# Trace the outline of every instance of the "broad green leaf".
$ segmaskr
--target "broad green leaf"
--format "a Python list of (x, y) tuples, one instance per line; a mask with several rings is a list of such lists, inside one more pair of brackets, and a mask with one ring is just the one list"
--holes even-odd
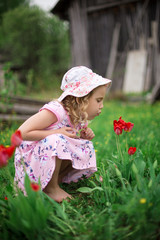
[(96, 190), (103, 191), (103, 188), (96, 186), (98, 187), (92, 188), (86, 187), (82, 187), (76, 190), (79, 192), (84, 193), (90, 193)]

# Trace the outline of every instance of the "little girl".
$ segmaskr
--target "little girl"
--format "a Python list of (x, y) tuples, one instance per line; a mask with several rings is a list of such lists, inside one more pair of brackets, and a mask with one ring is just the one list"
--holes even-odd
[(100, 114), (103, 107), (103, 100), (106, 93), (106, 89), (111, 85), (111, 80), (103, 78), (86, 67), (82, 66), (78, 66), (70, 69), (64, 76), (62, 80), (61, 88), (63, 91), (62, 95), (56, 100), (44, 105), (40, 110), (40, 111), (31, 117), (22, 124), (19, 129), (21, 132), (23, 141), (19, 149), (16, 150), (15, 157), (15, 180), (20, 188), (24, 191), (24, 176), (25, 174), (23, 164), (20, 163), (23, 156), (26, 171), (31, 181), (37, 182), (40, 179), (42, 190), (55, 201), (60, 202), (64, 199), (72, 197), (60, 187), (59, 183), (63, 182), (67, 183), (76, 182), (84, 175), (88, 177), (96, 171), (96, 160), (94, 148), (91, 141), (95, 136), (92, 130), (88, 126), (88, 121), (93, 119)]

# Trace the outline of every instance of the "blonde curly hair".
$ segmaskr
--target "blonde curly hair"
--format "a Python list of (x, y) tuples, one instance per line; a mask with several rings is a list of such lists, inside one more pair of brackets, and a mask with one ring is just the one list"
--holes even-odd
[(76, 97), (69, 95), (64, 98), (61, 103), (62, 103), (63, 106), (68, 113), (68, 114), (71, 119), (72, 123), (74, 126), (75, 128), (79, 123), (81, 124), (86, 123), (88, 115), (86, 111), (87, 108), (89, 103), (89, 99), (93, 93), (93, 91), (90, 92), (90, 93), (83, 97)]

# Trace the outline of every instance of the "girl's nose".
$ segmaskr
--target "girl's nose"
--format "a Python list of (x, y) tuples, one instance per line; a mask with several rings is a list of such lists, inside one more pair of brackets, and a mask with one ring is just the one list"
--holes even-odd
[(100, 108), (101, 110), (103, 107), (103, 103), (101, 103)]

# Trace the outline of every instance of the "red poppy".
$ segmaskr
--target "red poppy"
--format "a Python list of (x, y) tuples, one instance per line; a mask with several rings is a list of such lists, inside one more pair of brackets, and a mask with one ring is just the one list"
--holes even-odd
[(14, 146), (6, 147), (5, 147), (2, 145), (0, 145), (0, 168), (1, 168), (7, 165), (8, 161), (9, 158), (13, 155), (15, 148)]
[(5, 195), (4, 200), (6, 200), (7, 202), (8, 199), (7, 195), (6, 197)]
[(40, 186), (36, 183), (32, 182), (30, 185), (32, 189), (32, 190), (36, 192), (40, 190)]
[(11, 144), (16, 147), (20, 146), (21, 142), (22, 142), (22, 138), (20, 130), (16, 130), (15, 133), (12, 134), (11, 139)]
[(128, 150), (128, 154), (131, 155), (133, 155), (136, 151), (136, 147), (130, 147)]

